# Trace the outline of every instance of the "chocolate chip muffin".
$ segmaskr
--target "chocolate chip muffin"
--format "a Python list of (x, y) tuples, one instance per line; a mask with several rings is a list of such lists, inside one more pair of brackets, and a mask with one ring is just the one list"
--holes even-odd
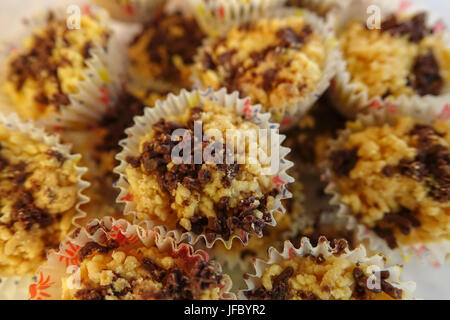
[(331, 182), (336, 186), (335, 192), (340, 195), (340, 202), (348, 206), (350, 215), (355, 218), (387, 242), (390, 248), (436, 243), (450, 239), (450, 219), (449, 210), (450, 200), (449, 185), (450, 179), (448, 168), (450, 161), (450, 124), (446, 121), (436, 120), (429, 125), (408, 117), (398, 117), (395, 122), (382, 125), (371, 125), (363, 126), (359, 121), (348, 124), (348, 130), (344, 132), (333, 146), (328, 158)]
[(390, 15), (382, 21), (380, 29), (369, 29), (364, 22), (354, 22), (349, 24), (339, 36), (342, 53), (347, 65), (346, 69), (350, 76), (350, 83), (356, 86), (358, 92), (367, 92), (369, 100), (379, 97), (383, 99), (391, 98), (395, 99), (402, 95), (411, 96), (424, 96), (428, 95), (437, 96), (450, 92), (450, 50), (445, 40), (443, 32), (436, 32), (427, 26), (427, 15), (424, 11), (413, 15), (397, 13)]
[(303, 15), (298, 16), (294, 15), (289, 17), (264, 19), (234, 27), (223, 36), (213, 39), (200, 50), (194, 66), (194, 73), (201, 87), (206, 88), (210, 86), (215, 90), (225, 86), (230, 92), (238, 90), (241, 96), (248, 96), (252, 98), (252, 102), (261, 104), (264, 110), (272, 113), (279, 122), (287, 110), (292, 114), (297, 112), (295, 104), (304, 99), (315, 90), (323, 75), (323, 70), (327, 53), (322, 36), (316, 33)]
[(209, 259), (207, 253), (201, 250), (194, 251), (192, 246), (177, 241), (163, 232), (162, 228), (147, 228), (148, 224), (133, 225), (125, 220), (116, 220), (110, 217), (106, 217), (100, 220), (95, 219), (87, 223), (85, 227), (77, 229), (61, 243), (59, 250), (50, 253), (46, 264), (39, 269), (40, 279), (30, 287), (30, 299), (83, 300), (214, 300), (236, 298), (228, 291), (231, 287), (231, 280), (228, 275), (222, 273), (221, 267)]
[[(258, 274), (249, 276), (252, 289), (242, 292), (245, 298), (260, 300), (394, 300), (410, 298), (408, 293), (402, 289), (402, 285), (398, 283), (399, 267), (385, 269), (382, 256), (366, 257), (362, 246), (352, 252), (348, 250), (346, 241), (342, 240), (337, 242), (336, 246), (331, 247), (323, 236), (319, 241), (318, 247), (312, 248), (305, 237), (302, 246), (307, 246), (307, 250), (297, 249), (287, 243), (282, 254), (272, 252), (271, 258), (266, 266), (255, 264)], [(318, 250), (319, 246), (323, 250)]]
[(147, 82), (152, 89), (163, 91), (178, 91), (182, 88), (190, 88), (190, 66), (193, 62), (194, 56), (203, 39), (205, 36), (197, 24), (196, 20), (191, 16), (187, 16), (180, 12), (176, 12), (171, 14), (158, 14), (156, 18), (144, 25), (142, 32), (137, 36), (128, 48), (128, 54), (130, 62), (132, 74)]
[(148, 247), (135, 248), (128, 250), (119, 248), (119, 244), (112, 242), (104, 246), (93, 242), (88, 242), (80, 251), (79, 255), (80, 263), (81, 287), (76, 289), (63, 288), (62, 299), (68, 300), (188, 300), (217, 300), (221, 298), (219, 294), (227, 276), (222, 275), (217, 266), (206, 261), (199, 255), (187, 259), (178, 254), (175, 250), (162, 253), (158, 247)]
[(11, 100), (17, 113), (24, 119), (47, 119), (56, 114), (60, 114), (62, 109), (67, 107), (70, 103), (69, 95), (79, 93), (79, 82), (85, 80), (84, 70), (86, 69), (85, 60), (91, 56), (90, 49), (95, 46), (105, 46), (110, 36), (110, 31), (98, 16), (83, 14), (80, 19), (80, 28), (68, 29), (66, 18), (57, 18), (54, 12), (49, 11), (46, 26), (36, 29), (24, 42), (23, 48), (13, 51), (6, 66), (7, 80), (3, 87), (5, 93)]
[(16, 129), (1, 122), (0, 127), (0, 192), (1, 196), (0, 205), (0, 274), (6, 276), (32, 274), (45, 260), (46, 252), (58, 245), (59, 241), (65, 237), (72, 226), (72, 220), (77, 213), (76, 206), (79, 201), (78, 196), (80, 181), (77, 165), (80, 157), (69, 156), (67, 152), (59, 146), (50, 146), (43, 141), (37, 140), (29, 134)]
[(256, 156), (253, 151), (263, 152), (268, 155), (272, 155), (272, 150), (261, 140), (252, 140), (246, 148), (246, 141), (260, 134), (260, 127), (239, 114), (234, 107), (225, 107), (213, 99), (196, 97), (193, 103), (178, 115), (169, 115), (153, 124), (148, 133), (139, 128), (139, 154), (127, 156), (123, 174), (128, 184), (128, 194), (122, 199), (130, 202), (134, 205), (138, 219), (149, 219), (160, 225), (164, 225), (171, 229), (191, 232), (198, 235), (205, 235), (208, 242), (213, 242), (218, 237), (227, 241), (243, 232), (262, 236), (265, 224), (273, 224), (272, 213), (281, 209), (277, 200), (281, 195), (285, 181), (281, 181), (279, 176), (271, 171), (271, 163), (261, 160), (260, 153)]
[(125, 90), (110, 106), (102, 117), (97, 123), (93, 123), (81, 129), (69, 129), (65, 128), (59, 133), (63, 142), (71, 145), (73, 152), (83, 154), (81, 164), (89, 169), (85, 177), (92, 185), (85, 191), (91, 200), (84, 209), (88, 212), (95, 214), (96, 218), (106, 215), (115, 215), (119, 209), (115, 202), (117, 193), (113, 186), (118, 177), (112, 170), (119, 164), (115, 157), (122, 149), (118, 142), (126, 137), (125, 130), (133, 125), (133, 117), (143, 115), (144, 104), (139, 100)]

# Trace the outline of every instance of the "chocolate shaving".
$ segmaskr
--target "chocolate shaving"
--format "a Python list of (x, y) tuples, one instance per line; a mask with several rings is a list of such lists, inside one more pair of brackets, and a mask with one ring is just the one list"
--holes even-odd
[(355, 166), (358, 161), (358, 148), (354, 148), (349, 150), (344, 149), (342, 150), (333, 151), (330, 156), (330, 160), (332, 164), (332, 168), (335, 174), (341, 176), (348, 176)]
[(268, 291), (262, 286), (250, 291), (245, 292), (246, 298), (254, 300), (254, 299), (263, 300), (284, 300), (288, 299), (290, 295), (289, 291), (290, 289), (288, 281), (290, 277), (292, 277), (294, 271), (292, 267), (288, 267), (283, 270), (280, 274), (273, 279), (272, 286), (272, 290)]
[(109, 252), (110, 250), (115, 249), (119, 247), (119, 243), (113, 240), (108, 240), (108, 242), (104, 245), (94, 242), (89, 242), (84, 245), (80, 250), (78, 253), (79, 259), (81, 263), (86, 257), (87, 257), (93, 253), (95, 252), (98, 253), (102, 253), (104, 254)]
[(390, 296), (395, 299), (401, 299), (403, 294), (402, 289), (396, 288), (386, 280), (389, 278), (389, 271), (385, 270), (380, 272), (380, 288), (368, 288), (368, 278), (360, 268), (357, 267), (353, 269), (353, 275), (355, 282), (355, 286), (353, 294), (356, 298), (361, 299), (369, 299), (370, 297), (369, 292), (379, 293), (384, 292)]
[(430, 48), (427, 53), (423, 55), (419, 55), (416, 60), (413, 67), (412, 73), (408, 79), (408, 83), (418, 94), (422, 96), (429, 95), (440, 95), (445, 84), (444, 80), (440, 74), (440, 68), (437, 60), (432, 50)]
[(448, 169), (450, 164), (450, 153), (448, 148), (437, 143), (439, 136), (431, 126), (423, 125), (416, 125), (409, 134), (417, 137), (418, 141), (417, 152), (417, 156), (411, 161), (407, 159), (402, 159), (397, 167), (400, 173), (405, 176), (420, 181), (424, 180), (429, 190), (428, 195), (438, 202), (445, 202), (450, 201), (450, 173)]
[(31, 193), (27, 191), (19, 191), (17, 202), (14, 203), (12, 207), (11, 224), (18, 222), (22, 224), (25, 230), (29, 231), (33, 226), (37, 224), (41, 228), (45, 228), (50, 225), (54, 222), (54, 218), (43, 210), (36, 206), (34, 199)]
[(427, 17), (427, 13), (418, 13), (408, 20), (400, 22), (397, 18), (395, 14), (389, 16), (386, 20), (382, 22), (381, 29), (382, 32), (388, 32), (393, 35), (404, 36), (408, 36), (409, 41), (416, 43), (420, 42), (426, 35), (432, 33), (431, 29), (427, 28), (426, 23)]

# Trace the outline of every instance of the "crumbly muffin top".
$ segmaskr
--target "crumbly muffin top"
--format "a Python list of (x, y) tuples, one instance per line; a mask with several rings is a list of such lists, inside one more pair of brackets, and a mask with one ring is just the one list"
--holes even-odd
[(70, 103), (67, 95), (78, 93), (78, 82), (84, 79), (82, 72), (85, 66), (85, 59), (89, 57), (89, 50), (95, 44), (105, 45), (110, 33), (105, 26), (93, 16), (82, 15), (80, 21), (80, 29), (68, 29), (66, 19), (56, 19), (53, 12), (49, 12), (47, 21), (47, 26), (35, 31), (32, 35), (25, 40), (24, 49), (13, 53), (7, 66), (8, 80), (5, 85), (4, 89), (14, 102), (18, 113), (22, 118), (29, 119), (47, 118), (52, 114), (60, 111), (60, 108)]
[(386, 281), (389, 277), (389, 271), (380, 271), (381, 288), (368, 288), (368, 278), (373, 275), (370, 271), (367, 264), (356, 264), (338, 253), (326, 258), (321, 253), (317, 256), (310, 255), (302, 257), (297, 256), (293, 258), (284, 260), (279, 263), (270, 265), (263, 273), (260, 286), (244, 294), (250, 299), (299, 300), (379, 300), (402, 299), (403, 293), (401, 289), (395, 287)]
[(230, 91), (239, 91), (242, 96), (251, 96), (254, 103), (261, 103), (266, 110), (282, 113), (287, 106), (292, 104), (312, 92), (322, 76), (322, 68), (325, 57), (325, 50), (320, 36), (314, 33), (312, 29), (301, 16), (282, 18), (264, 19), (232, 28), (225, 36), (215, 40), (211, 47), (205, 49), (200, 58), (200, 62), (195, 65), (196, 72), (204, 87), (211, 86), (215, 89), (225, 87)]
[(369, 99), (378, 96), (386, 98), (391, 96), (395, 98), (403, 94), (410, 96), (416, 94), (421, 96), (430, 95), (439, 95), (450, 90), (450, 50), (447, 46), (442, 34), (436, 34), (426, 27), (427, 13), (419, 13), (413, 16), (392, 15), (382, 22), (380, 31), (376, 29), (370, 30), (360, 22), (351, 23), (340, 36), (340, 46), (347, 64), (347, 70), (350, 74), (352, 83), (357, 84), (360, 90), (369, 92)]
[(193, 63), (193, 59), (197, 50), (205, 36), (199, 27), (194, 17), (185, 15), (180, 12), (176, 12), (172, 14), (161, 14), (144, 26), (143, 30), (134, 40), (128, 50), (131, 66), (137, 73), (147, 78), (157, 80), (168, 81), (176, 88), (185, 88), (190, 86), (189, 78), (190, 74), (189, 65)]
[(86, 243), (79, 253), (80, 261), (80, 286), (74, 289), (67, 287), (63, 278), (63, 289), (62, 298), (73, 300), (151, 300), (172, 299), (177, 300), (194, 299), (216, 300), (220, 298), (220, 291), (224, 284), (225, 276), (221, 274), (216, 266), (195, 256), (189, 259), (178, 257), (172, 252), (162, 252), (156, 247), (144, 247), (129, 249), (118, 248), (118, 243), (111, 240), (104, 245), (93, 242)]
[(39, 264), (44, 261), (46, 250), (55, 246), (67, 233), (74, 215), (78, 194), (78, 176), (75, 165), (79, 160), (70, 160), (56, 150), (34, 140), (24, 133), (12, 130), (0, 124), (0, 274), (21, 274), (33, 272)]
[[(178, 227), (198, 234), (205, 233), (210, 242), (220, 235), (227, 240), (238, 229), (261, 236), (263, 227), (272, 221), (270, 211), (274, 209), (275, 198), (280, 192), (273, 181), (273, 177), (264, 171), (270, 167), (270, 163), (261, 162), (259, 153), (256, 157), (253, 151), (258, 150), (270, 155), (269, 146), (258, 139), (259, 127), (238, 115), (234, 109), (221, 107), (216, 102), (207, 100), (201, 106), (187, 108), (185, 112), (177, 117), (168, 117), (156, 123), (151, 131), (140, 139), (140, 156), (127, 158), (129, 165), (126, 170), (126, 177), (130, 185), (129, 191), (136, 206), (139, 219), (151, 218), (171, 227)], [(171, 141), (171, 136), (175, 129), (184, 129), (185, 136), (191, 138), (188, 148), (190, 163), (176, 164), (170, 155), (181, 140)], [(203, 143), (196, 141), (194, 123), (202, 124), (199, 132), (203, 137)], [(257, 140), (250, 146), (248, 139), (255, 133)], [(200, 152), (204, 155), (198, 163), (193, 157)]]
[(431, 242), (450, 238), (450, 175), (448, 168), (450, 161), (450, 124), (445, 121), (436, 121), (430, 125), (421, 124), (408, 117), (400, 117), (394, 125), (372, 126), (363, 129), (358, 127), (358, 122), (350, 124), (355, 130), (342, 145), (333, 149), (329, 157), (332, 171), (333, 181), (337, 183), (343, 202), (348, 205), (359, 220), (371, 228), (387, 242), (391, 248), (404, 245)]

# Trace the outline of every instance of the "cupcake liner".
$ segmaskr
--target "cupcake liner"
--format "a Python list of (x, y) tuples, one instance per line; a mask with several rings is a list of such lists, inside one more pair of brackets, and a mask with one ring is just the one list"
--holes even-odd
[[(380, 96), (370, 97), (367, 91), (363, 91), (358, 88), (357, 84), (351, 82), (351, 76), (347, 69), (347, 63), (344, 58), (342, 53), (339, 49), (336, 60), (337, 64), (337, 73), (335, 79), (333, 79), (329, 94), (335, 108), (346, 117), (353, 120), (359, 112), (365, 112), (372, 107), (390, 103), (396, 105), (409, 106), (407, 105), (420, 106), (426, 110), (438, 106), (444, 106), (450, 102), (450, 94), (449, 90), (439, 96), (401, 95), (396, 98), (391, 97), (385, 98)], [(391, 14), (398, 12), (408, 14), (412, 14), (421, 11), (427, 11), (426, 9), (413, 5), (410, 1), (400, 0), (354, 0), (346, 11), (342, 13), (335, 23), (337, 35), (344, 29), (347, 24), (357, 19), (363, 22), (368, 18), (367, 9), (371, 4), (379, 7), (383, 19)], [(442, 25), (442, 21), (437, 18), (433, 14), (429, 13), (428, 24), (434, 28)], [(450, 33), (446, 30), (445, 37), (450, 38)]]
[[(316, 85), (316, 88), (306, 96), (293, 103), (286, 106), (283, 111), (274, 113), (271, 121), (280, 122), (280, 131), (284, 131), (294, 126), (307, 111), (311, 108), (330, 86), (331, 81), (336, 74), (339, 51), (337, 49), (337, 42), (331, 22), (327, 22), (313, 13), (307, 10), (292, 8), (277, 8), (277, 10), (272, 10), (264, 15), (259, 15), (258, 18), (279, 18), (293, 16), (300, 16), (305, 18), (306, 23), (310, 25), (315, 32), (322, 37), (324, 46), (326, 50), (326, 56), (322, 70), (322, 77)], [(198, 51), (193, 64), (198, 66), (202, 65), (201, 58), (203, 53), (212, 47), (215, 39), (211, 37), (204, 40), (202, 47)], [(197, 74), (195, 67), (191, 78), (194, 88), (201, 89), (206, 89)]]
[(401, 266), (396, 266), (386, 267), (384, 257), (379, 254), (368, 257), (365, 248), (361, 246), (353, 250), (345, 249), (344, 253), (339, 252), (340, 249), (331, 247), (329, 242), (324, 237), (320, 238), (317, 246), (313, 247), (308, 238), (304, 237), (301, 241), (299, 248), (295, 248), (291, 242), (285, 240), (283, 251), (279, 252), (274, 248), (269, 249), (267, 260), (256, 259), (253, 265), (255, 270), (255, 274), (247, 274), (243, 276), (247, 286), (247, 289), (239, 291), (238, 295), (238, 299), (248, 300), (244, 292), (251, 291), (261, 285), (261, 278), (264, 273), (270, 266), (295, 257), (303, 257), (312, 256), (317, 257), (321, 255), (326, 258), (336, 255), (343, 257), (356, 264), (369, 264), (371, 269), (375, 271), (389, 271), (389, 278), (386, 280), (395, 287), (402, 289), (406, 299), (411, 299), (416, 286), (414, 282), (400, 282)]
[(269, 13), (275, 8), (281, 7), (287, 0), (202, 0), (188, 0), (199, 24), (205, 33), (213, 37), (221, 34), (234, 25), (243, 23), (255, 20)]
[[(254, 123), (262, 129), (273, 130), (277, 130), (280, 125), (267, 122), (271, 115), (260, 113), (261, 107), (260, 105), (251, 106), (249, 98), (245, 99), (239, 99), (237, 91), (228, 95), (226, 89), (222, 89), (218, 91), (209, 90), (205, 91), (198, 91), (196, 90), (189, 92), (183, 89), (178, 96), (170, 94), (165, 102), (157, 101), (155, 108), (146, 108), (143, 116), (135, 118), (135, 125), (127, 130), (128, 138), (119, 142), (124, 150), (115, 157), (121, 164), (113, 170), (121, 177), (115, 184), (120, 191), (117, 201), (125, 204), (124, 215), (136, 215), (136, 207), (131, 198), (131, 195), (128, 190), (129, 184), (125, 175), (125, 171), (128, 164), (126, 160), (127, 156), (135, 156), (139, 154), (139, 138), (152, 130), (152, 125), (162, 118), (166, 118), (167, 116), (180, 114), (190, 106), (205, 100), (212, 100), (227, 108), (235, 108), (238, 114), (242, 115), (248, 120)], [(272, 147), (279, 147), (279, 154), (280, 160), (277, 172), (274, 176), (273, 180), (280, 190), (279, 194), (275, 199), (274, 209), (270, 213), (273, 226), (277, 225), (272, 214), (277, 211), (285, 211), (281, 202), (282, 199), (286, 199), (291, 197), (290, 193), (286, 188), (286, 184), (290, 183), (294, 180), (285, 172), (292, 166), (292, 162), (285, 160), (285, 156), (289, 153), (290, 149), (280, 146), (286, 136), (276, 134), (274, 140), (278, 140), (280, 145), (272, 140)], [(208, 248), (211, 248), (216, 241), (221, 240), (228, 249), (232, 246), (233, 239), (237, 238), (245, 245), (248, 240), (248, 233), (243, 231), (238, 235), (231, 236), (229, 240), (225, 241), (222, 237), (217, 237), (213, 242), (209, 242), (204, 234), (197, 235), (192, 232), (187, 232), (183, 233), (178, 230), (170, 230), (175, 233), (177, 238), (184, 239), (191, 244), (196, 244), (200, 239), (204, 238)]]
[[(15, 131), (19, 131), (26, 134), (35, 140), (45, 144), (54, 150), (60, 153), (69, 160), (81, 158), (81, 155), (74, 155), (70, 154), (70, 147), (60, 144), (58, 135), (48, 135), (43, 129), (35, 127), (32, 122), (24, 122), (15, 114), (5, 115), (0, 112), (0, 123)], [(0, 277), (0, 299), (27, 299), (27, 289), (32, 279), (32, 275), (26, 275), (24, 276)], [(75, 207), (75, 214), (72, 220), (73, 227), (78, 227), (82, 221), (87, 215), (80, 207), (89, 202), (89, 198), (83, 194), (90, 184), (82, 179), (87, 170), (86, 168), (76, 166), (78, 178), (77, 187), (78, 185), (78, 201)]]
[[(207, 262), (209, 261), (209, 257), (207, 253), (201, 250), (194, 251), (193, 247), (185, 243), (179, 243), (175, 239), (164, 232), (163, 228), (159, 227), (153, 227), (152, 223), (148, 221), (142, 222), (138, 225), (134, 225), (123, 219), (117, 220), (111, 217), (105, 217), (100, 220), (96, 219), (88, 223), (85, 228), (80, 228), (60, 244), (59, 250), (50, 252), (47, 257), (47, 264), (39, 268), (37, 275), (37, 280), (29, 288), (29, 296), (31, 300), (57, 300), (61, 299), (63, 283), (62, 279), (68, 275), (72, 275), (68, 279), (72, 285), (76, 285), (78, 280), (77, 273), (80, 265), (79, 256), (80, 249), (88, 242), (94, 242), (100, 244), (104, 243), (109, 240), (114, 240), (120, 244), (119, 248), (151, 247), (156, 246), (160, 252), (171, 252), (172, 256), (177, 257), (182, 257), (187, 260), (192, 259), (201, 259)], [(235, 294), (228, 292), (232, 285), (230, 277), (226, 277), (226, 284), (221, 288), (220, 295), (221, 299), (235, 299)], [(89, 227), (97, 225), (103, 226), (92, 234), (88, 231)], [(218, 271), (221, 272), (221, 267), (213, 262)]]
[[(325, 192), (332, 197), (329, 203), (334, 206), (338, 206), (337, 213), (338, 218), (344, 219), (347, 230), (355, 230), (355, 236), (358, 243), (367, 243), (367, 246), (370, 250), (382, 252), (386, 257), (392, 261), (400, 263), (402, 262), (407, 263), (412, 255), (416, 254), (424, 260), (429, 262), (433, 266), (438, 267), (444, 264), (447, 255), (450, 254), (450, 240), (445, 240), (438, 243), (419, 244), (412, 246), (400, 246), (393, 250), (387, 245), (385, 241), (378, 236), (364, 225), (358, 222), (348, 205), (342, 203), (339, 188), (331, 179), (331, 167), (329, 161), (325, 161), (321, 166), (323, 173), (323, 179), (328, 182)], [(437, 119), (443, 119), (442, 110), (436, 107), (429, 109), (425, 114), (425, 110), (417, 106), (397, 106), (387, 103), (386, 105), (372, 110), (369, 114), (360, 114), (357, 119), (361, 124), (363, 128), (374, 125), (382, 125), (386, 123), (393, 123), (397, 117), (403, 115), (408, 116), (425, 123), (430, 123)], [(330, 149), (335, 150), (344, 143), (353, 132), (348, 128), (340, 132), (339, 138), (330, 142)]]
[(103, 7), (108, 11), (112, 18), (123, 21), (128, 22), (144, 22), (150, 20), (165, 4), (166, 0), (94, 0), (93, 2)]
[(327, 17), (327, 19), (332, 17), (333, 15), (337, 14), (344, 9), (347, 8), (351, 1), (352, 0), (299, 0), (299, 6), (306, 8), (311, 11), (315, 12), (321, 16)]
[[(61, 107), (60, 113), (54, 114), (48, 118), (41, 118), (36, 120), (36, 124), (52, 130), (58, 130), (65, 127), (76, 128), (99, 120), (112, 101), (117, 98), (122, 89), (121, 80), (126, 73), (126, 57), (122, 50), (123, 44), (119, 38), (111, 35), (105, 47), (97, 42), (93, 42), (89, 52), (90, 57), (85, 60), (85, 66), (82, 71), (83, 79), (78, 82), (78, 93), (68, 95), (71, 104)], [(46, 11), (38, 13), (28, 19), (24, 29), (18, 34), (6, 41), (5, 49), (1, 53), (0, 62), (4, 67), (8, 60), (10, 54), (23, 47), (23, 41), (37, 29), (45, 27), (47, 23)], [(102, 26), (111, 26), (111, 21), (106, 11), (96, 6), (83, 5), (82, 14), (95, 17)], [(0, 97), (0, 111), (7, 113), (14, 112), (14, 103), (3, 93)], [(52, 10), (56, 19), (67, 19), (66, 9), (61, 7)], [(3, 67), (0, 77), (5, 82), (7, 77), (6, 72), (7, 68)]]

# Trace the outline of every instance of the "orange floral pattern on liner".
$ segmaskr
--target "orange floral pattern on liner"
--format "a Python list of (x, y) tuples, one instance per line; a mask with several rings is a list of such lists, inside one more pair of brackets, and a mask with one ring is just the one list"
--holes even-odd
[[(232, 280), (226, 275), (222, 275), (220, 266), (210, 261), (207, 253), (201, 250), (194, 251), (193, 247), (184, 243), (178, 243), (175, 239), (164, 232), (163, 228), (152, 228), (149, 222), (133, 225), (125, 220), (116, 220), (110, 217), (106, 217), (101, 220), (93, 220), (84, 227), (78, 229), (60, 245), (59, 250), (49, 253), (47, 263), (38, 270), (38, 280), (29, 287), (30, 299), (34, 300), (75, 299), (136, 299), (234, 299), (235, 295), (229, 292)], [(190, 281), (183, 281), (189, 277)]]

